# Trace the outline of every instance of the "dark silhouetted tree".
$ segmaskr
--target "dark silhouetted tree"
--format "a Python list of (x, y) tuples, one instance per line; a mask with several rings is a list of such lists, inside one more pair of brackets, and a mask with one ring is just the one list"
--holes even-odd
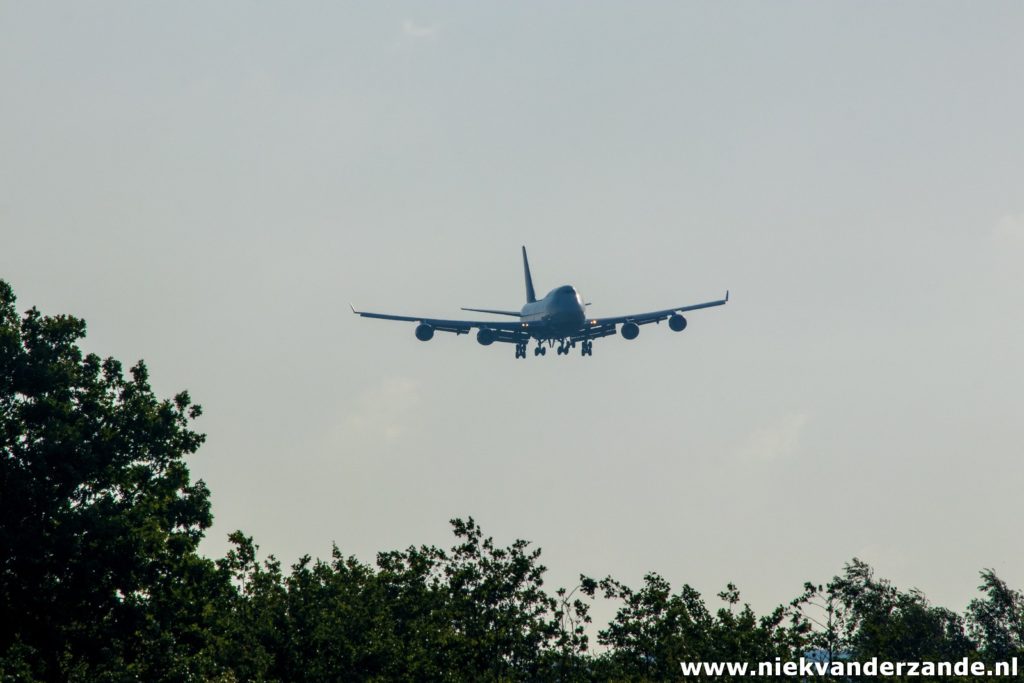
[(773, 661), (776, 656), (788, 660), (800, 656), (803, 641), (802, 632), (785, 627), (786, 611), (779, 608), (767, 616), (758, 618), (747, 604), (739, 608), (740, 594), (732, 583), (719, 596), (727, 605), (714, 614), (709, 611), (699, 593), (687, 584), (674, 594), (668, 582), (658, 574), (646, 574), (642, 587), (635, 590), (611, 578), (603, 579), (599, 585), (605, 597), (622, 602), (612, 623), (599, 632), (599, 642), (611, 649), (598, 660), (598, 678), (637, 681), (678, 679), (680, 662), (744, 662)]
[(120, 362), (83, 354), (77, 343), (85, 336), (85, 322), (69, 316), (44, 316), (34, 308), (18, 318), (12, 287), (0, 280), (0, 549), (0, 661), (5, 671), (23, 670), (19, 676), (44, 680), (180, 680), (202, 671), (207, 638), (205, 596), (212, 592), (213, 564), (195, 555), (198, 542), (211, 521), (208, 493), (202, 482), (191, 482), (183, 458), (196, 450), (204, 438), (188, 427), (200, 410), (183, 391), (171, 400), (159, 400), (151, 391), (146, 367), (140, 360), (125, 377)]
[(1008, 661), (1014, 656), (1024, 661), (1024, 596), (1020, 591), (1009, 588), (990, 568), (981, 572), (982, 582), (978, 589), (984, 593), (985, 597), (972, 600), (967, 609), (968, 631), (975, 640), (985, 659), (990, 662)]
[[(155, 397), (142, 361), (125, 374), (120, 363), (80, 351), (86, 324), (70, 316), (44, 316), (33, 308), (19, 317), (11, 288), (0, 280), (0, 681), (185, 681), (293, 683), (348, 681), (654, 681), (678, 679), (680, 662), (789, 662), (819, 648), (831, 658), (900, 661), (957, 661), (965, 656), (995, 662), (1024, 655), (1024, 597), (988, 570), (982, 573), (981, 597), (971, 602), (965, 618), (929, 603), (920, 591), (901, 591), (856, 558), (826, 585), (807, 584), (795, 601), (758, 618), (731, 583), (718, 596), (724, 605), (713, 613), (696, 590), (685, 584), (675, 593), (666, 579), (649, 572), (635, 589), (609, 577), (599, 582), (582, 576), (575, 589), (546, 592), (539, 550), (521, 539), (501, 548), (471, 518), (451, 520), (457, 542), (448, 550), (425, 546), (380, 553), (371, 565), (334, 549), (328, 561), (302, 557), (285, 572), (273, 555), (261, 560), (254, 540), (239, 531), (231, 535), (232, 550), (215, 562), (199, 556), (196, 549), (211, 520), (209, 494), (202, 482), (192, 482), (184, 460), (204, 441), (189, 425), (201, 413), (184, 391), (168, 401)], [(619, 603), (615, 617), (597, 636), (605, 651), (591, 656), (586, 633), (590, 604), (598, 593)]]

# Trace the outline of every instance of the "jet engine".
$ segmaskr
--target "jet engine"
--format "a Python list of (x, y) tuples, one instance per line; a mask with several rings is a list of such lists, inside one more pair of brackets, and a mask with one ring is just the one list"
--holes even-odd
[(487, 346), (495, 342), (498, 334), (494, 329), (482, 328), (477, 332), (477, 340), (479, 344)]
[(687, 325), (687, 321), (681, 314), (674, 314), (668, 319), (668, 323), (671, 330), (678, 332), (683, 331)]
[(633, 340), (639, 335), (639, 326), (633, 322), (625, 322), (620, 329), (620, 333), (622, 337), (628, 340)]
[(429, 341), (434, 336), (434, 329), (431, 325), (424, 323), (420, 323), (415, 329), (415, 336), (421, 341)]

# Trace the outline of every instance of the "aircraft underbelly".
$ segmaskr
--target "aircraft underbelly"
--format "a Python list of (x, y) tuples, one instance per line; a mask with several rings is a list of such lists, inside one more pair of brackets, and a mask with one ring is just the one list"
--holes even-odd
[(572, 335), (574, 333), (579, 331), (582, 325), (583, 319), (582, 315), (571, 312), (559, 312), (548, 316), (544, 322), (544, 328), (545, 336), (552, 338), (560, 338)]

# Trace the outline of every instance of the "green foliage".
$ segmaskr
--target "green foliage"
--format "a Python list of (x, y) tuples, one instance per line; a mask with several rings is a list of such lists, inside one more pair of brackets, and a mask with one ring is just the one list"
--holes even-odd
[(232, 537), (235, 547), (219, 565), (237, 588), (237, 598), (222, 607), (228, 624), (222, 660), (239, 680), (270, 681), (404, 680), (487, 681), (538, 680), (574, 668), (586, 646), (587, 605), (561, 590), (554, 598), (543, 591), (539, 553), (520, 540), (505, 548), (496, 547), (472, 519), (451, 521), (459, 543), (448, 551), (428, 546), (378, 554), (376, 569), (334, 550), (331, 563), (301, 558), (285, 577), (273, 557), (259, 564), (252, 540), (237, 532)]
[(187, 427), (201, 412), (185, 392), (161, 402), (152, 393), (145, 364), (138, 362), (125, 377), (119, 362), (83, 354), (76, 343), (85, 335), (85, 322), (68, 316), (46, 317), (33, 308), (18, 319), (12, 288), (0, 281), (0, 546), (4, 553), (0, 584), (0, 653), (8, 670), (20, 670), (18, 678), (105, 680), (133, 679), (176, 680), (193, 673), (198, 659), (181, 657), (203, 650), (207, 637), (199, 587), (213, 576), (213, 565), (194, 554), (203, 531), (211, 522), (208, 491), (202, 482), (191, 482), (183, 457), (196, 451), (204, 438)]
[(787, 629), (783, 624), (785, 613), (781, 608), (759, 619), (747, 604), (738, 609), (741, 594), (732, 583), (719, 596), (727, 605), (712, 615), (699, 593), (687, 584), (674, 594), (668, 582), (657, 574), (646, 574), (642, 588), (634, 590), (608, 577), (598, 584), (606, 598), (621, 601), (622, 605), (607, 628), (599, 632), (599, 642), (611, 649), (600, 661), (600, 678), (620, 680), (665, 680), (677, 677), (679, 662), (773, 661), (776, 656), (788, 661), (801, 657), (803, 640), (800, 631)]
[(981, 572), (982, 582), (978, 589), (986, 595), (984, 599), (979, 598), (971, 601), (967, 614), (969, 632), (981, 651), (986, 661), (993, 662), (1007, 660), (1011, 657), (1024, 655), (1024, 594), (1010, 588), (989, 568)]
[[(680, 662), (790, 662), (815, 649), (827, 658), (898, 661), (980, 659), (990, 663), (1024, 657), (1024, 596), (988, 570), (964, 617), (930, 604), (918, 590), (900, 591), (856, 558), (826, 585), (808, 583), (790, 604), (758, 617), (731, 583), (717, 596), (723, 603), (714, 613), (688, 584), (676, 590), (662, 576), (650, 572), (636, 589), (609, 577), (597, 582), (582, 575), (576, 588), (545, 591), (540, 551), (521, 539), (501, 548), (470, 518), (452, 520), (456, 544), (446, 551), (430, 545), (380, 553), (372, 566), (334, 549), (329, 561), (301, 558), (285, 572), (273, 555), (261, 560), (254, 539), (236, 531), (230, 552), (215, 562), (198, 555), (198, 544), (211, 523), (209, 494), (202, 482), (192, 482), (184, 460), (204, 442), (189, 426), (201, 412), (184, 391), (168, 401), (154, 396), (142, 361), (125, 373), (118, 361), (80, 352), (85, 322), (68, 316), (47, 317), (32, 309), (18, 317), (12, 288), (0, 283), (0, 681), (184, 681), (309, 683), (335, 681), (645, 681), (678, 679)], [(596, 634), (601, 651), (589, 652), (590, 605), (598, 598), (617, 602), (615, 618)]]
[(966, 634), (963, 618), (946, 609), (930, 605), (922, 593), (916, 590), (901, 592), (885, 579), (876, 579), (872, 569), (860, 560), (855, 559), (845, 567), (844, 574), (836, 577), (825, 587), (806, 586), (804, 595), (792, 604), (798, 611), (813, 605), (825, 613), (825, 620), (814, 622), (821, 628), (812, 640), (816, 645), (833, 654), (845, 652), (855, 654), (858, 659), (877, 658), (890, 661), (956, 661), (974, 654), (975, 647)]

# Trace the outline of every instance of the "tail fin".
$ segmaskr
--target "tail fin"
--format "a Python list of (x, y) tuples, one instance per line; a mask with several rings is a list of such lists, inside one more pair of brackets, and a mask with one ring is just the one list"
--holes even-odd
[(525, 247), (523, 245), (522, 250), (525, 281), (527, 303), (532, 303), (536, 301), (536, 297), (531, 275)]

